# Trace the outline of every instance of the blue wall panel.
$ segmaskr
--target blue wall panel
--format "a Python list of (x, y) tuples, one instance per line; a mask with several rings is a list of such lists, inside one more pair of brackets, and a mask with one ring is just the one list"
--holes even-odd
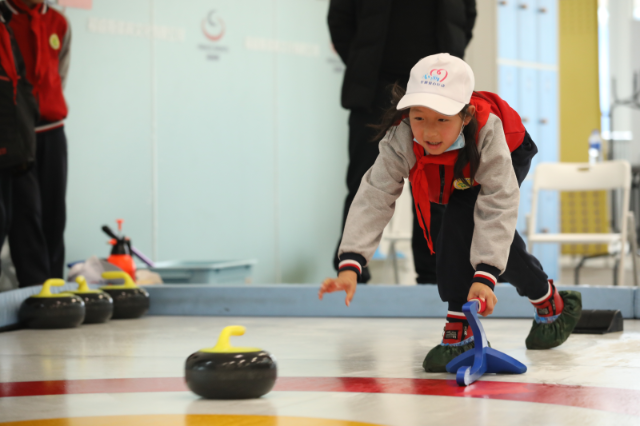
[(519, 76), (517, 67), (509, 65), (499, 65), (498, 70), (499, 73), (498, 78), (498, 84), (499, 94), (504, 100), (508, 102), (511, 107), (518, 111), (519, 111)]
[(558, 58), (558, 38), (557, 34), (558, 30), (557, 0), (537, 0), (537, 25), (536, 32), (538, 40), (537, 48), (538, 50), (537, 61), (546, 64), (557, 64)]
[[(498, 32), (499, 36), (498, 49), (498, 54), (499, 58), (514, 60), (518, 58), (518, 47), (516, 34), (518, 29), (517, 14), (517, 1), (498, 1)], [(507, 37), (501, 35), (511, 35)]]
[(557, 71), (545, 70), (537, 70), (539, 96), (538, 109), (537, 115), (539, 120), (539, 131), (537, 139), (535, 141), (539, 148), (539, 153), (538, 157), (540, 162), (557, 162), (559, 158), (559, 145), (558, 140), (559, 136), (558, 116), (559, 118), (558, 101), (558, 78)]
[(517, 59), (528, 62), (533, 62), (537, 61), (538, 38), (537, 27), (537, 10), (535, 6), (535, 1), (523, 0), (519, 1), (512, 1), (509, 3), (517, 3), (517, 36)]
[(523, 121), (524, 125), (531, 137), (534, 141), (538, 140), (538, 85), (537, 70), (529, 68), (518, 68), (518, 106), (517, 110)]

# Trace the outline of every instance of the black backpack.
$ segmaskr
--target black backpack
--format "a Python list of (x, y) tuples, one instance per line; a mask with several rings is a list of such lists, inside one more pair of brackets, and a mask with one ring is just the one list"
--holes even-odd
[(24, 62), (8, 22), (11, 17), (11, 13), (3, 2), (0, 5), (0, 25), (5, 26), (10, 35), (12, 51), (18, 74), (17, 92), (15, 98), (13, 84), (5, 69), (0, 64), (0, 172), (7, 172), (20, 173), (29, 170), (35, 161), (36, 145), (35, 125), (39, 117), (37, 102), (32, 92), (32, 86), (27, 80)]

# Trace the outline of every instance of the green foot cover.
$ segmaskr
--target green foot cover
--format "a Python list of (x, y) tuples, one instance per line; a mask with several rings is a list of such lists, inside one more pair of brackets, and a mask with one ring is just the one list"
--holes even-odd
[[(439, 345), (431, 349), (423, 362), (423, 367), (426, 372), (434, 373), (447, 372), (446, 367), (447, 364), (461, 354), (475, 347), (474, 341), (462, 346), (449, 346)], [(489, 347), (490, 343), (488, 343)]]
[(581, 293), (574, 291), (560, 291), (559, 293), (564, 302), (564, 307), (563, 311), (560, 315), (553, 323), (545, 324), (540, 324), (533, 320), (533, 324), (529, 334), (526, 340), (526, 347), (529, 349), (548, 349), (556, 347), (560, 345), (566, 341), (574, 329), (581, 315), (582, 309)]

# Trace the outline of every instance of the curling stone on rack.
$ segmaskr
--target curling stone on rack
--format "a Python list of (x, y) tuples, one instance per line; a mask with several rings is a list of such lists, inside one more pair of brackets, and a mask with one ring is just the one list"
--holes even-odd
[(83, 324), (102, 323), (109, 321), (113, 315), (114, 307), (113, 300), (111, 296), (103, 291), (99, 290), (91, 290), (84, 276), (80, 275), (75, 280), (79, 285), (77, 290), (68, 292), (65, 294), (72, 294), (81, 298), (85, 305), (86, 314)]
[(149, 294), (143, 289), (135, 285), (132, 279), (128, 273), (121, 271), (107, 271), (102, 273), (102, 277), (107, 280), (124, 280), (124, 284), (118, 285), (109, 285), (99, 288), (112, 297), (114, 307), (112, 319), (132, 319), (141, 317), (149, 310), (150, 302)]
[(273, 388), (277, 377), (277, 366), (275, 361), (269, 353), (258, 348), (246, 347), (231, 347), (229, 340), (230, 336), (240, 336), (244, 334), (246, 328), (242, 326), (230, 326), (224, 328), (215, 347), (202, 349), (187, 358), (185, 369), (187, 386), (195, 393), (203, 398), (214, 399), (241, 399), (258, 398), (267, 393)]
[(65, 286), (65, 281), (61, 279), (49, 279), (43, 285), (41, 290), (38, 294), (31, 296), (24, 301), (19, 309), (18, 318), (20, 322), (30, 328), (41, 329), (73, 328), (79, 326), (84, 321), (85, 315), (85, 305), (81, 297), (75, 295), (62, 293), (58, 294), (52, 294), (50, 290), (51, 286)]

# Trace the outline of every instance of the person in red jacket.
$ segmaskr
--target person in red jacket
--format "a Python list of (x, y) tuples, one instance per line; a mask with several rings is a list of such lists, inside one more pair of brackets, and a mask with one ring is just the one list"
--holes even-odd
[(33, 93), (39, 105), (40, 120), (36, 125), (37, 140), (35, 165), (28, 173), (15, 179), (13, 183), (13, 202), (14, 214), (9, 236), (11, 253), (20, 287), (39, 284), (50, 278), (62, 278), (64, 266), (64, 242), (63, 237), (66, 220), (67, 145), (64, 129), (64, 120), (67, 116), (68, 110), (63, 91), (69, 65), (70, 27), (65, 17), (42, 0), (7, 0), (6, 4), (13, 14), (10, 24), (25, 63), (27, 78), (33, 87)]
[(23, 173), (31, 167), (35, 158), (35, 147), (36, 143), (35, 124), (38, 118), (38, 108), (32, 92), (32, 87), (27, 80), (24, 62), (9, 23), (13, 15), (4, 2), (0, 2), (0, 247), (9, 231), (12, 215), (12, 195), (13, 179), (16, 174)]

